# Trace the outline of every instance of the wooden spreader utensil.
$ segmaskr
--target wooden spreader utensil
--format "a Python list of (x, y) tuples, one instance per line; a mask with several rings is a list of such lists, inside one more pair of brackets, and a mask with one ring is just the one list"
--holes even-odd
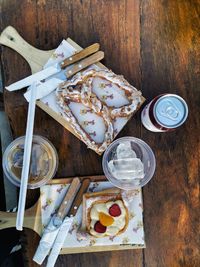
[(80, 60), (87, 57), (88, 56), (98, 51), (100, 47), (101, 46), (97, 43), (96, 43), (94, 44), (93, 44), (86, 48), (74, 54), (73, 56), (69, 57), (62, 61), (61, 66), (62, 70), (63, 69), (72, 64), (79, 61)]
[(80, 186), (80, 182), (79, 178), (74, 178), (71, 185), (60, 206), (57, 212), (57, 217), (62, 221), (68, 212), (71, 206), (71, 204), (73, 201), (75, 197), (77, 192), (78, 192)]

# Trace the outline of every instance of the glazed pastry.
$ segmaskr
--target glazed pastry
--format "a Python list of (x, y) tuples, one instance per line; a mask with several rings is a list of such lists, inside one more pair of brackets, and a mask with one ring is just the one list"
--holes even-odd
[(119, 235), (125, 231), (128, 225), (128, 211), (126, 205), (125, 205), (120, 193), (120, 190), (116, 189), (110, 189), (101, 192), (93, 193), (88, 193), (84, 195), (83, 208), (83, 224), (87, 232), (91, 235), (96, 237), (113, 236)]
[(143, 102), (143, 98), (140, 91), (139, 91), (128, 83), (122, 76), (119, 76), (108, 70), (101, 70), (89, 69), (75, 75), (72, 79), (65, 82), (57, 89), (57, 102), (61, 110), (62, 114), (69, 123), (75, 133), (87, 146), (95, 151), (99, 154), (102, 154), (118, 133), (128, 121), (132, 115), (140, 106)]

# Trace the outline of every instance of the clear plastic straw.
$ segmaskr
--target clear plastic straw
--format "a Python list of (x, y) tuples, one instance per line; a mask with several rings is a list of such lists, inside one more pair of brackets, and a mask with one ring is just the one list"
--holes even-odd
[(29, 169), (31, 156), (31, 152), (33, 136), (34, 119), (35, 115), (35, 111), (36, 93), (36, 85), (37, 84), (33, 83), (30, 88), (31, 92), (31, 98), (29, 103), (28, 112), (25, 141), (24, 148), (23, 166), (22, 169), (21, 181), (19, 198), (18, 205), (18, 209), (16, 223), (16, 229), (19, 230), (23, 230), (23, 226), (25, 207), (26, 199), (27, 189), (29, 174)]

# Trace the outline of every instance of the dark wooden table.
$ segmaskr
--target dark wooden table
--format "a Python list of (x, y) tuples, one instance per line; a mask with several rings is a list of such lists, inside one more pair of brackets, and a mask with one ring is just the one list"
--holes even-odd
[[(123, 75), (134, 85), (141, 90), (148, 101), (158, 94), (167, 92), (179, 94), (186, 99), (189, 107), (189, 115), (187, 123), (172, 133), (151, 133), (141, 126), (139, 111), (126, 127), (119, 136), (131, 135), (141, 138), (149, 144), (155, 152), (157, 163), (156, 173), (151, 181), (143, 190), (146, 249), (128, 251), (96, 253), (60, 256), (56, 266), (81, 266), (88, 267), (92, 266), (113, 267), (168, 267), (185, 266), (189, 267), (200, 266), (200, 242), (199, 165), (200, 145), (199, 139), (200, 69), (200, 8), (199, 1), (152, 0), (148, 1), (140, 0), (62, 0), (58, 1), (48, 0), (1, 0), (1, 30), (10, 25), (14, 26), (29, 43), (41, 49), (51, 49), (57, 47), (63, 38), (70, 37), (84, 47), (94, 42), (100, 42), (102, 48), (105, 52), (105, 58), (104, 63), (115, 72)], [(44, 112), (37, 107), (34, 133), (45, 136), (52, 141), (58, 151), (60, 162), (57, 177), (64, 177), (78, 175), (102, 174), (101, 158), (90, 150)], [(15, 137), (25, 134), (25, 130), (27, 105), (24, 100), (21, 92), (10, 93), (4, 92), (4, 99), (5, 106)], [(30, 70), (26, 62), (16, 53), (10, 49), (2, 47), (2, 55), (3, 75), (5, 84), (9, 84), (29, 74)], [(25, 252), (27, 265), (35, 266), (32, 259), (39, 237), (31, 231), (25, 230)], [(32, 205), (38, 196), (38, 192), (29, 193), (28, 206)]]

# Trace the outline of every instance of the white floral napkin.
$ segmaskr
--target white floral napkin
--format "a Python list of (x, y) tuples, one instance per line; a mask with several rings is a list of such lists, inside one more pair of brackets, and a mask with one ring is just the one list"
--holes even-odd
[[(93, 237), (89, 235), (85, 240), (80, 240), (78, 232), (81, 224), (82, 218), (82, 205), (80, 206), (76, 215), (72, 226), (67, 236), (63, 247), (65, 248), (94, 246), (125, 245), (129, 245), (144, 248), (145, 246), (144, 235), (143, 220), (142, 194), (141, 189), (135, 189), (124, 201), (128, 201), (129, 213), (129, 224), (127, 230), (119, 236), (98, 238)], [(45, 227), (60, 205), (63, 198), (67, 191), (69, 184), (62, 184), (60, 185), (46, 185), (41, 188), (41, 201), (42, 219), (42, 223), (43, 227)], [(92, 192), (101, 191), (105, 189), (111, 188), (114, 186), (109, 182), (96, 182), (90, 184), (88, 191)]]

